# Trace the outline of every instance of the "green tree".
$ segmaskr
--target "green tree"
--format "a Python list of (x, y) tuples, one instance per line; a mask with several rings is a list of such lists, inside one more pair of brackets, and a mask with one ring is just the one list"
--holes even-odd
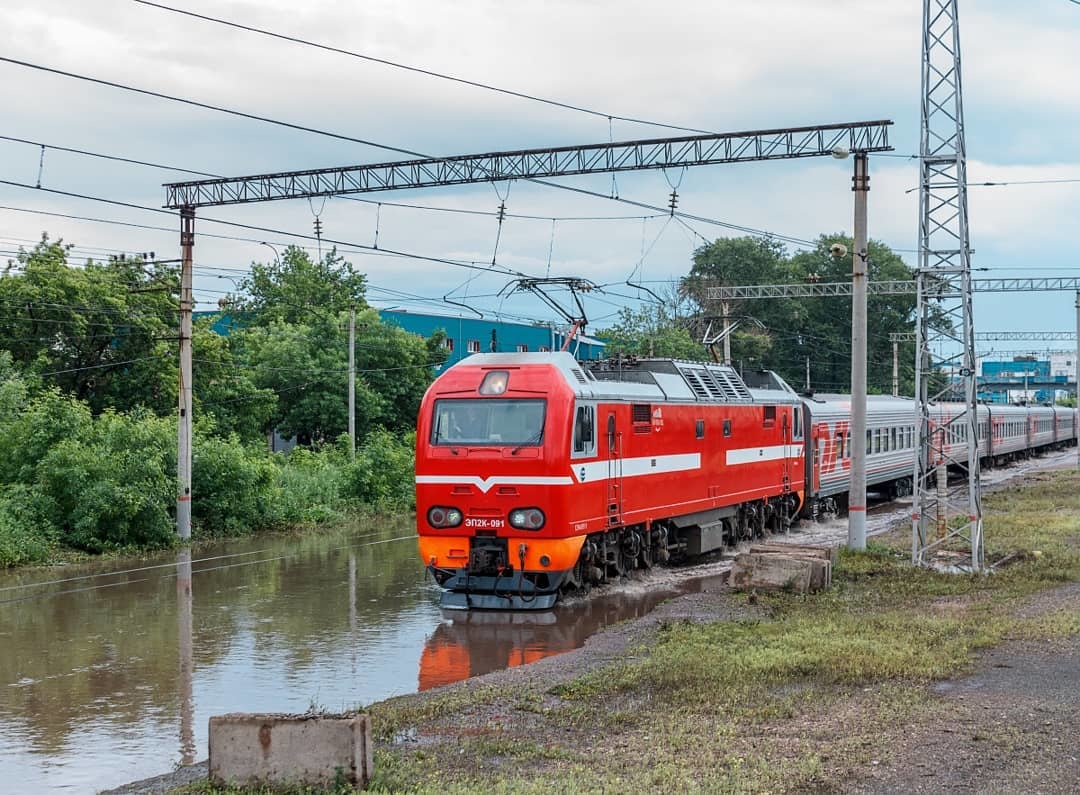
[(305, 250), (290, 245), (281, 259), (268, 264), (252, 263), (251, 275), (239, 281), (240, 293), (229, 297), (229, 305), (246, 326), (268, 326), (273, 323), (306, 324), (314, 317), (332, 318), (354, 306), (358, 309), (366, 308), (366, 278), (333, 249), (320, 261), (314, 262)]
[(682, 287), (699, 307), (696, 334), (701, 336), (711, 327), (712, 332), (721, 331), (725, 315), (731, 324), (738, 323), (738, 330), (732, 334), (731, 350), (733, 361), (760, 367), (772, 347), (772, 330), (786, 326), (786, 314), (783, 307), (761, 299), (719, 302), (708, 299), (708, 287), (713, 286), (732, 286), (783, 283), (789, 278), (784, 245), (771, 239), (748, 237), (723, 238), (702, 246), (694, 252), (691, 270)]
[(71, 246), (44, 238), (30, 251), (21, 251), (0, 276), (0, 348), (10, 351), (14, 361), (28, 373), (39, 373), (66, 392), (86, 401), (96, 413), (111, 407), (123, 411), (142, 404), (160, 413), (168, 410), (176, 401), (175, 345), (166, 338), (175, 336), (176, 308), (172, 291), (176, 285), (175, 273), (167, 267), (137, 259), (115, 258), (105, 262), (89, 261), (77, 268), (67, 261)]
[(211, 320), (200, 319), (193, 332), (193, 354), (196, 375), (193, 386), (194, 416), (198, 418), (198, 429), (204, 433), (213, 433), (225, 438), (234, 434), (247, 443), (254, 442), (261, 439), (271, 426), (279, 398), (272, 390), (256, 385), (254, 371), (244, 362), (237, 359), (236, 350), (241, 344), (236, 335), (222, 336), (211, 330)]
[[(265, 327), (245, 329), (237, 335), (244, 359), (250, 368), (255, 385), (277, 395), (276, 407), (271, 419), (272, 424), (284, 437), (295, 437), (303, 444), (330, 442), (348, 429), (347, 400), (347, 337), (336, 318), (329, 321), (317, 316), (307, 323), (289, 323), (275, 320)], [(382, 398), (357, 379), (356, 402), (361, 423), (357, 434), (366, 433), (369, 418), (381, 416), (383, 409)]]
[(146, 548), (168, 546), (174, 539), (174, 523), (169, 514), (175, 498), (176, 446), (175, 425), (171, 420), (155, 417), (145, 412), (125, 416), (109, 410), (100, 415), (85, 432), (59, 440), (37, 464), (36, 484), (52, 505), (52, 525), (60, 529), (62, 541), (72, 546), (96, 552), (131, 546)]
[(240, 282), (244, 295), (230, 297), (230, 307), (242, 328), (234, 337), (233, 355), (250, 370), (251, 383), (258, 389), (276, 395), (276, 403), (268, 422), (285, 436), (294, 436), (302, 443), (327, 443), (348, 430), (348, 313), (351, 306), (356, 308), (356, 427), (359, 440), (377, 426), (402, 431), (413, 428), (421, 397), (433, 378), (433, 367), (445, 361), (441, 332), (426, 340), (383, 322), (364, 300), (365, 278), (333, 250), (320, 262), (313, 262), (305, 250), (289, 246), (280, 262), (253, 265), (252, 276)]
[[(347, 313), (334, 318), (314, 317), (307, 323), (274, 322), (267, 327), (247, 329), (238, 334), (244, 358), (251, 368), (254, 385), (278, 395), (271, 423), (286, 437), (295, 436), (302, 444), (327, 443), (348, 430), (348, 354)], [(437, 334), (429, 341), (382, 322), (374, 309), (367, 309), (357, 315), (356, 354), (356, 436), (361, 440), (377, 426), (401, 432), (414, 428), (420, 400), (433, 377), (433, 367), (446, 359)]]
[[(790, 329), (780, 342), (773, 366), (794, 383), (802, 384), (806, 358), (810, 359), (812, 385), (816, 383), (818, 391), (848, 391), (850, 387), (851, 357), (851, 297), (811, 298), (790, 302), (793, 321)], [(914, 294), (901, 295), (870, 295), (867, 302), (867, 382), (870, 393), (890, 393), (892, 379), (892, 344), (889, 334), (914, 331), (916, 302)], [(851, 252), (853, 240), (841, 234), (820, 236), (814, 249), (796, 254), (790, 258), (791, 278), (792, 282), (851, 282), (852, 256), (834, 257), (829, 247), (840, 242)], [(868, 269), (870, 282), (914, 279), (912, 270), (885, 244), (871, 240), (868, 244)], [(913, 394), (914, 343), (900, 344), (900, 393)]]
[(677, 322), (667, 305), (642, 305), (639, 309), (620, 308), (618, 321), (611, 326), (596, 333), (596, 337), (606, 342), (605, 355), (610, 356), (619, 355), (668, 357), (700, 361), (709, 358), (705, 346), (693, 338), (686, 326)]

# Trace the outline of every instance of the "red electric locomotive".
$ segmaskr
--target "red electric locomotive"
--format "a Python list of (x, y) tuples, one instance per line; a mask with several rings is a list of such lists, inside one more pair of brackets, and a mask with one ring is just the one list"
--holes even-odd
[(797, 395), (774, 373), (756, 373), (748, 384), (730, 367), (662, 359), (596, 363), (586, 369), (568, 353), (476, 354), (448, 369), (431, 385), (421, 405), (417, 431), (416, 484), (419, 548), (422, 559), (444, 590), (442, 605), (449, 608), (542, 609), (553, 606), (561, 590), (599, 583), (674, 556), (701, 554), (787, 525), (800, 510), (804, 487), (803, 415)]

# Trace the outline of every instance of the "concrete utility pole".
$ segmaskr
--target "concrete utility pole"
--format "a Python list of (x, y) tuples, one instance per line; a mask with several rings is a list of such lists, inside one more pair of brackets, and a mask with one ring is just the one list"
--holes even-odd
[(348, 378), (348, 430), (350, 441), (350, 455), (354, 458), (356, 445), (355, 412), (355, 306), (353, 303), (350, 307), (349, 321)]
[(180, 359), (178, 421), (178, 487), (176, 516), (178, 537), (183, 540), (189, 539), (191, 534), (192, 415), (192, 317), (193, 305), (192, 284), (195, 211), (190, 207), (183, 207), (181, 211), (181, 269), (179, 354)]
[(864, 152), (856, 152), (854, 164), (853, 189), (855, 195), (853, 268), (852, 275), (852, 374), (851, 411), (851, 479), (848, 510), (849, 521), (848, 534), (848, 548), (862, 551), (866, 546), (866, 432), (867, 302), (868, 261), (867, 246), (867, 195), (869, 190), (868, 155)]
[[(1080, 436), (1080, 289), (1076, 293), (1076, 348), (1074, 360), (1074, 383), (1076, 387), (1074, 394), (1076, 405), (1074, 412), (1074, 427)], [(1076, 468), (1080, 470), (1080, 439), (1078, 439)]]
[(899, 396), (899, 342), (894, 339), (893, 342), (893, 358), (892, 381), (892, 396)]
[(727, 366), (731, 366), (731, 350), (730, 339), (731, 335), (730, 320), (729, 302), (723, 301), (721, 305), (723, 325), (723, 364)]

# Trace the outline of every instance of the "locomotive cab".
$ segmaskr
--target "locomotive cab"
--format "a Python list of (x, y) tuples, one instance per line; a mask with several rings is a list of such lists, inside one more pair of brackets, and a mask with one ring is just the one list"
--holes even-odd
[(570, 484), (570, 477), (560, 464), (570, 446), (574, 394), (562, 370), (577, 366), (570, 354), (480, 354), (452, 367), (431, 386), (422, 403), (417, 432), (417, 515), (420, 555), (444, 592), (441, 606), (449, 608), (543, 609), (553, 605), (564, 577), (578, 559), (582, 538), (566, 537), (561, 487)]

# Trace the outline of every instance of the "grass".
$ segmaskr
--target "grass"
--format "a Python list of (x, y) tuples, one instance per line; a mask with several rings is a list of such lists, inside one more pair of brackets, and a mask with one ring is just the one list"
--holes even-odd
[[(369, 708), (379, 741), (374, 791), (433, 793), (571, 793), (629, 791), (727, 792), (831, 791), (862, 766), (890, 753), (886, 738), (902, 736), (912, 726), (948, 719), (942, 701), (933, 696), (929, 684), (969, 672), (976, 652), (1009, 640), (1033, 640), (1080, 635), (1080, 614), (1062, 607), (1024, 611), (1030, 597), (1050, 587), (1080, 580), (1080, 492), (1074, 472), (1040, 476), (1034, 484), (989, 496), (984, 506), (988, 561), (1014, 556), (991, 575), (956, 575), (910, 567), (906, 532), (871, 544), (865, 553), (841, 552), (832, 590), (808, 597), (784, 593), (757, 596), (767, 618), (707, 623), (671, 621), (615, 662), (565, 682), (482, 688), (462, 687), (425, 696), (393, 699)], [(418, 727), (422, 743), (394, 743), (397, 732)]]

